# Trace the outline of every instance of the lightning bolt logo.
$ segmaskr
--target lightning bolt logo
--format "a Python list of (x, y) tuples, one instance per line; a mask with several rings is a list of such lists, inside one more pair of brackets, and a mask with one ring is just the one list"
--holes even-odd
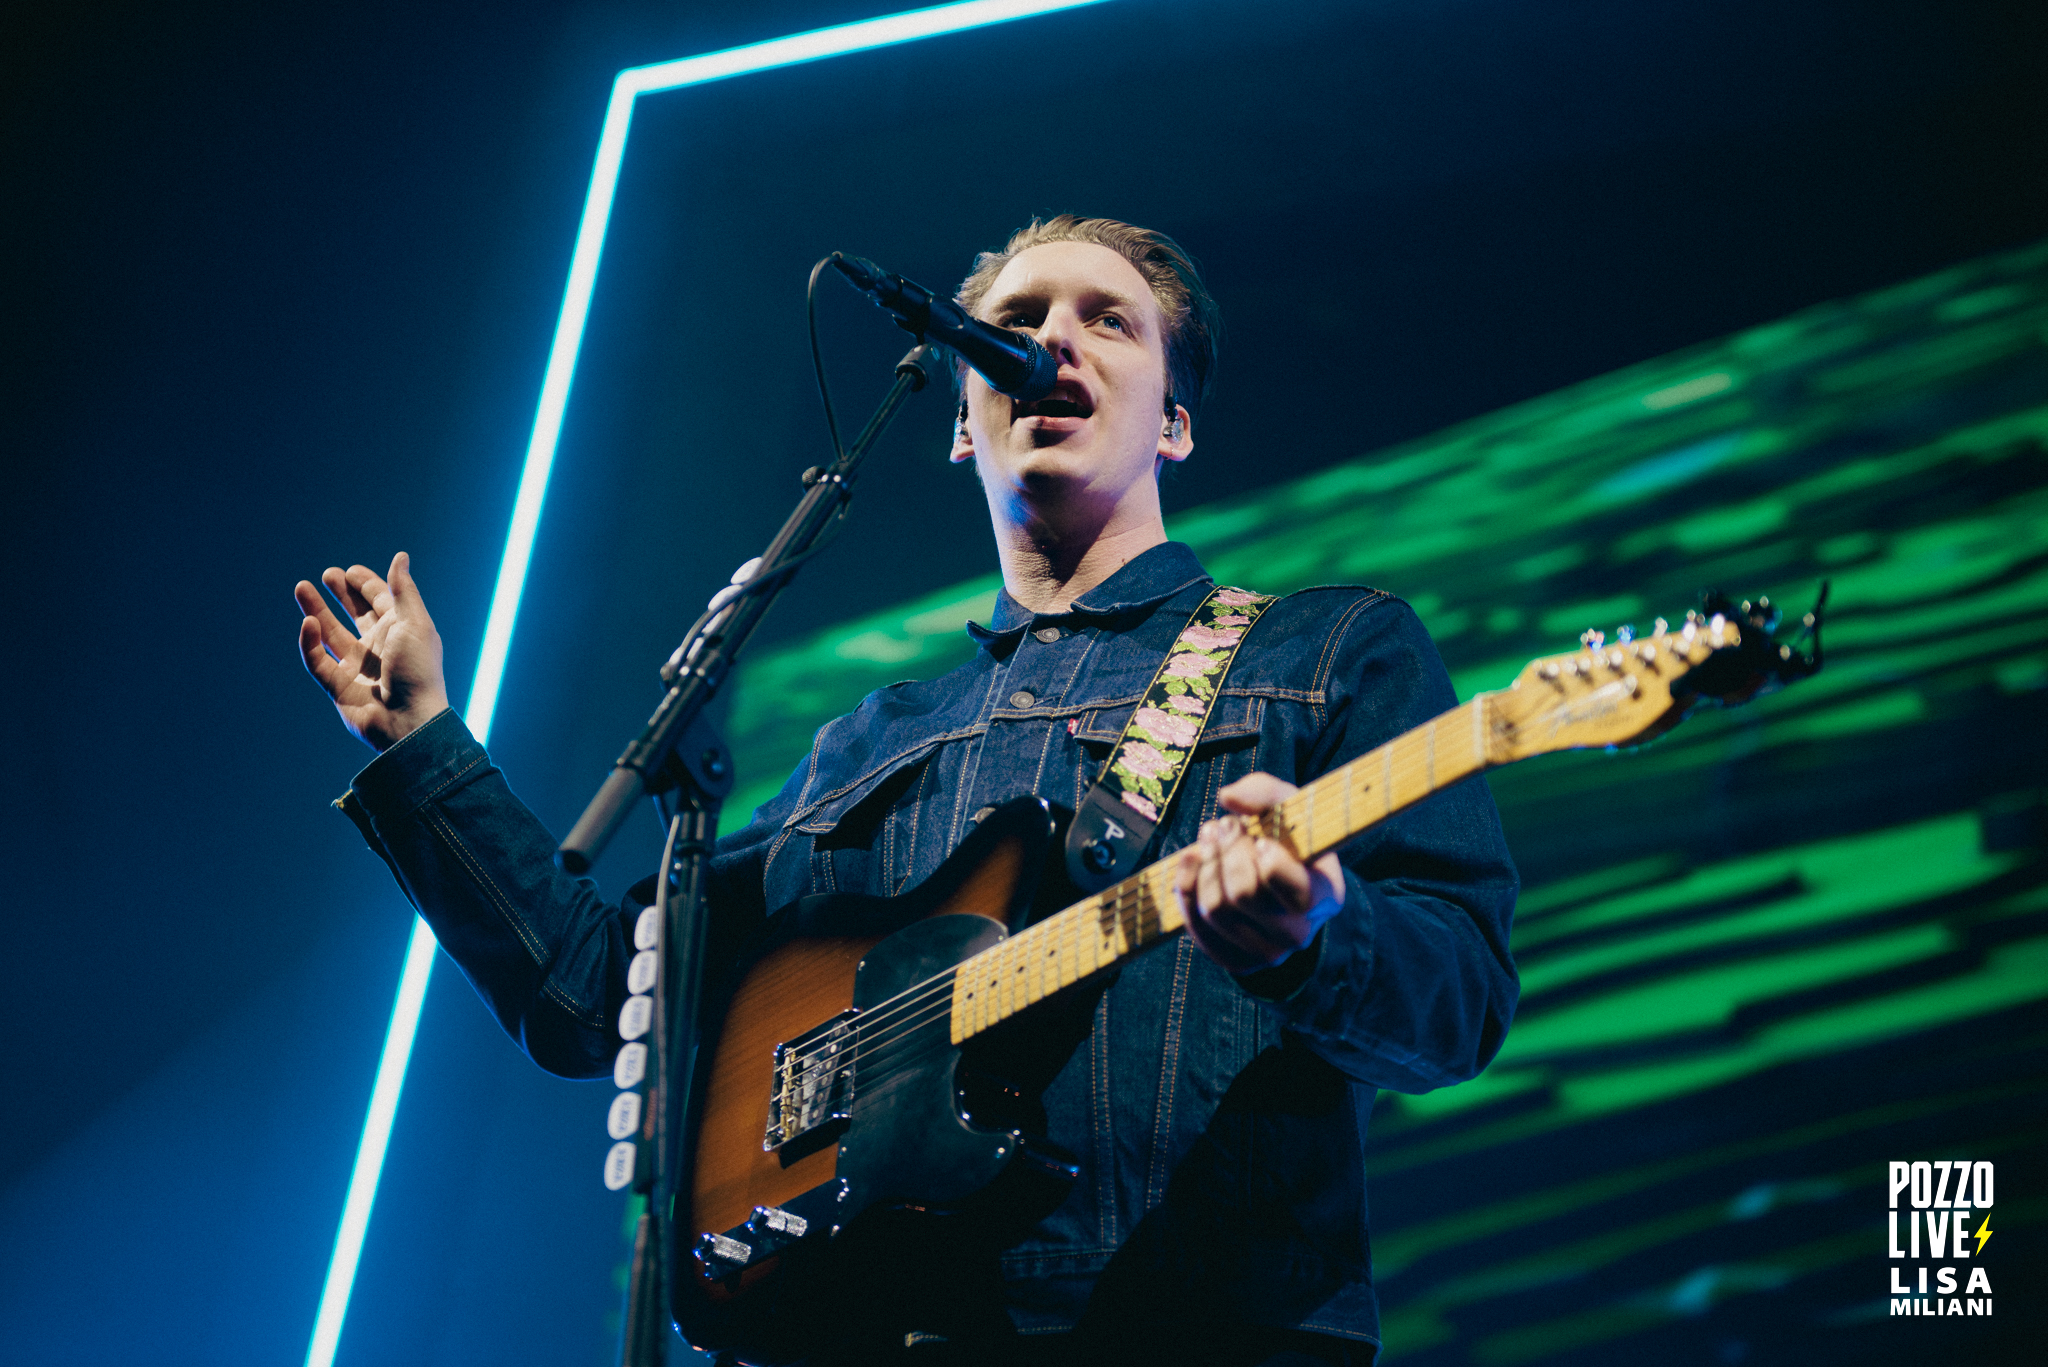
[(1977, 1241), (1977, 1254), (1981, 1255), (1985, 1243), (1993, 1233), (1988, 1218), (1979, 1226), (1975, 1236)]

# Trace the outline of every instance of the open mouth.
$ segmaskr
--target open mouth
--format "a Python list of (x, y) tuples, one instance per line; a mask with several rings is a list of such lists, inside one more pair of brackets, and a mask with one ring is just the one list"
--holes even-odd
[(1020, 420), (1027, 417), (1064, 417), (1085, 418), (1092, 415), (1093, 409), (1086, 392), (1076, 385), (1061, 383), (1042, 399), (1014, 405), (1014, 417)]

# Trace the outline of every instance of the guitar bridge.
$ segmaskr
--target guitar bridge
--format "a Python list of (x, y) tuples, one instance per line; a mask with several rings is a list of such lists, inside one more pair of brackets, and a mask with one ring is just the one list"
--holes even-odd
[(806, 1033), (776, 1046), (763, 1152), (780, 1152), (787, 1163), (832, 1141), (846, 1126), (853, 1098), (853, 1052), (857, 1036), (851, 1024), (859, 1011), (850, 1009)]

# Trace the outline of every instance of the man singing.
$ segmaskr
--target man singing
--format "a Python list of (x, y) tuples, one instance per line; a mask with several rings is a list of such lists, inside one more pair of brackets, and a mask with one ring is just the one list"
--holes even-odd
[[(1042, 1093), (1050, 1138), (1077, 1157), (1082, 1174), (1063, 1204), (1010, 1247), (939, 1258), (905, 1248), (857, 1299), (813, 1362), (1367, 1364), (1379, 1350), (1364, 1184), (1366, 1122), (1378, 1087), (1420, 1093), (1474, 1076), (1501, 1046), (1518, 992), (1507, 936), (1517, 882), (1490, 798), (1480, 781), (1455, 786), (1307, 864), (1244, 826), (1306, 782), (1449, 709), (1456, 702), (1432, 643), (1405, 603), (1370, 588), (1326, 586), (1280, 598), (1248, 629), (1147, 856), (1173, 855), (1190, 934), (1129, 963), (1047, 1030)], [(958, 298), (975, 317), (1031, 333), (1060, 363), (1050, 395), (1021, 403), (965, 372), (952, 460), (974, 463), (988, 501), (1004, 585), (973, 659), (940, 679), (892, 685), (825, 727), (779, 795), (718, 846), (712, 909), (721, 943), (737, 943), (772, 910), (813, 892), (899, 893), (927, 877), (974, 826), (1008, 799), (1031, 793), (1071, 809), (1083, 800), (1172, 647), (1215, 587), (1189, 549), (1166, 538), (1156, 481), (1165, 463), (1187, 460), (1215, 352), (1215, 308), (1186, 254), (1162, 233), (1067, 215), (1031, 224), (977, 261)], [(301, 654), (351, 730), (379, 753), (342, 801), (508, 1032), (546, 1069), (574, 1077), (610, 1070), (638, 899), (611, 904), (552, 864), (555, 840), (514, 796), (447, 702), (438, 638), (402, 552), (383, 579), (361, 565), (322, 578), (357, 619), (352, 634), (302, 581)]]

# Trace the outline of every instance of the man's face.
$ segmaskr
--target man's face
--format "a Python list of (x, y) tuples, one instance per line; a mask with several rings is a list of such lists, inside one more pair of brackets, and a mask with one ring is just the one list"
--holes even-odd
[(1029, 503), (1075, 498), (1114, 506), (1141, 483), (1151, 485), (1157, 458), (1184, 459), (1193, 444), (1189, 432), (1171, 441), (1166, 434), (1164, 319), (1142, 275), (1116, 251), (1093, 243), (1061, 242), (1033, 246), (1012, 259), (993, 282), (977, 313), (983, 320), (1029, 332), (1059, 361), (1058, 382), (1048, 397), (1026, 404), (996, 392), (971, 371), (966, 380), (967, 432), (954, 446), (954, 460), (975, 459), (985, 484)]

